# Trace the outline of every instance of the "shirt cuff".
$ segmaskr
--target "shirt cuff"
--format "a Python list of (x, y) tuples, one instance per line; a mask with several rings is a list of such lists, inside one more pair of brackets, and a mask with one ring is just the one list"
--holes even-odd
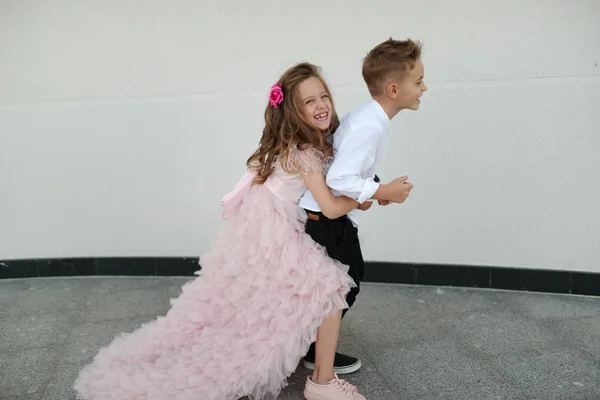
[(365, 184), (361, 193), (357, 200), (361, 204), (366, 201), (372, 198), (372, 197), (379, 188), (379, 183), (377, 183), (372, 179), (366, 179)]

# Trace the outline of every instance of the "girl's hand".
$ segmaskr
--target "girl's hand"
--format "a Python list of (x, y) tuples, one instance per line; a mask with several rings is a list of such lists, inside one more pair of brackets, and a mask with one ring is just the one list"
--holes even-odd
[(384, 200), (378, 200), (378, 204), (381, 206), (386, 206), (392, 203), (390, 202), (392, 201)]
[(373, 202), (371, 201), (365, 201), (357, 207), (360, 210), (365, 211), (371, 208)]

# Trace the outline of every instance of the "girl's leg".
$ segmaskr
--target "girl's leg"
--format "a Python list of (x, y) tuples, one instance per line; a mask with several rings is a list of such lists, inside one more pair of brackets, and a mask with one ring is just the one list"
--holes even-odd
[(334, 369), (334, 361), (338, 340), (341, 323), (342, 313), (340, 309), (337, 313), (325, 319), (322, 324), (318, 329), (316, 343), (315, 366), (314, 372), (312, 378), (312, 382), (322, 385), (326, 384), (335, 378)]

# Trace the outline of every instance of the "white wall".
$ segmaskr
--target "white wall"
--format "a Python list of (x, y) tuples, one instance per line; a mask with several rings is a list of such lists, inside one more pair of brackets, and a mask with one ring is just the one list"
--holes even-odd
[(373, 209), (364, 215), (361, 232), (366, 260), (454, 263), (600, 271), (600, 4), (597, 0), (485, 0), (365, 1), (332, 0), (313, 3), (278, 0), (261, 0), (260, 6), (246, 1), (124, 0), (0, 0), (0, 258), (116, 256), (196, 256), (210, 247), (221, 225), (219, 199), (235, 184), (259, 139), (268, 89), (289, 65), (305, 59), (323, 66), (341, 114), (367, 98), (360, 74), (361, 59), (370, 48), (389, 37), (412, 37), (425, 42), (426, 79), (430, 88), (418, 113), (403, 112), (393, 123), (393, 142), (378, 173), (385, 180), (407, 173), (416, 187), (405, 205)]

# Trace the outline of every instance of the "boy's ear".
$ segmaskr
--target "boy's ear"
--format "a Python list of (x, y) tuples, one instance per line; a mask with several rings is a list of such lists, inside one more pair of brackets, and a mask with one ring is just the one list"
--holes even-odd
[(388, 84), (386, 87), (386, 93), (388, 97), (396, 99), (399, 91), (396, 82), (392, 81), (388, 83)]

